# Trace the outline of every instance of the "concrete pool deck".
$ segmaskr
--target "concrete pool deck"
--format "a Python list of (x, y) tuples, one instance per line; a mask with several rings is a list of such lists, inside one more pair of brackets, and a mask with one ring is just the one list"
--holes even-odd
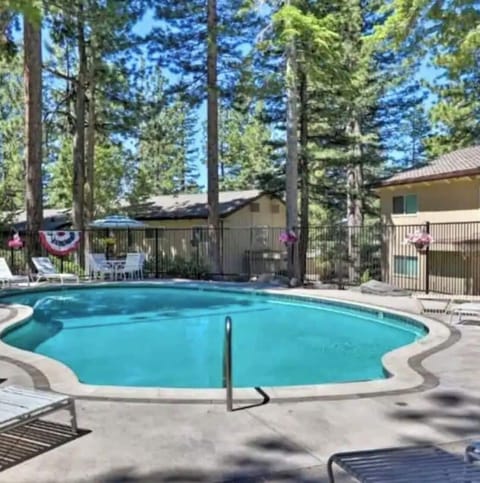
[[(356, 399), (327, 400), (307, 402), (271, 403), (227, 413), (221, 404), (178, 404), (81, 400), (77, 401), (79, 426), (92, 432), (0, 473), (0, 481), (20, 483), (81, 482), (117, 483), (249, 481), (292, 482), (326, 482), (325, 462), (333, 452), (425, 443), (440, 444), (453, 451), (462, 451), (466, 441), (480, 436), (480, 380), (478, 374), (480, 327), (463, 326), (455, 329), (456, 341), (447, 348), (426, 358), (421, 364), (438, 379), (436, 387), (422, 391)], [(403, 297), (378, 297), (349, 292), (321, 291), (321, 297), (341, 298), (414, 312), (421, 310), (415, 300)], [(16, 362), (0, 354), (0, 377), (6, 379), (5, 384), (33, 385), (32, 376)], [(66, 421), (61, 413), (56, 420)], [(4, 315), (0, 308), (0, 321)]]

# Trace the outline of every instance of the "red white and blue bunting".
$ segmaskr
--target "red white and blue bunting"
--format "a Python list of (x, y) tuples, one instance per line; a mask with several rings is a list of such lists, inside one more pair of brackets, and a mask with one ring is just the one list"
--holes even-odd
[(40, 240), (43, 247), (51, 254), (57, 256), (64, 256), (77, 250), (80, 242), (80, 237), (81, 235), (79, 231), (40, 231)]

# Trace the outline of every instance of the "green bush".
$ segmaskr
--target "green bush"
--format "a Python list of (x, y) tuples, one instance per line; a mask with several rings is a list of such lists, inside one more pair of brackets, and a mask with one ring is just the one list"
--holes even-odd
[(333, 261), (324, 259), (318, 257), (314, 259), (314, 273), (318, 275), (320, 279), (324, 281), (329, 280), (333, 278), (335, 273), (335, 265)]
[[(201, 260), (188, 259), (178, 256), (179, 257), (165, 258), (158, 259), (158, 268), (159, 274), (169, 277), (174, 277), (190, 279), (207, 279), (210, 271), (209, 266)], [(145, 273), (155, 275), (156, 269), (156, 264), (153, 258), (146, 261), (144, 269)]]
[(60, 257), (49, 257), (58, 272), (64, 271), (62, 273), (71, 273), (76, 274), (80, 276), (85, 276), (85, 271), (79, 264), (72, 260), (66, 260), (64, 259), (62, 268), (62, 263)]
[(367, 282), (371, 280), (372, 280), (372, 275), (371, 277), (370, 270), (368, 269), (366, 269), (362, 274), (360, 278), (360, 283), (362, 284)]

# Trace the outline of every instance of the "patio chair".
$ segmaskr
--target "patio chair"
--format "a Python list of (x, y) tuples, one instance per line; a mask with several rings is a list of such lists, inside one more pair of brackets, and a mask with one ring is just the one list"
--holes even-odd
[(146, 261), (146, 257), (145, 253), (141, 252), (138, 254), (140, 255), (139, 262), (139, 278), (142, 279), (144, 278), (144, 266)]
[(50, 259), (46, 257), (32, 257), (32, 261), (37, 271), (37, 281), (44, 279), (48, 281), (56, 280), (60, 280), (61, 285), (66, 281), (73, 281), (77, 283), (79, 282), (79, 276), (74, 274), (68, 273), (61, 273), (57, 272)]
[(107, 274), (111, 280), (113, 279), (114, 273), (113, 266), (109, 265), (107, 260), (105, 254), (101, 253), (89, 253), (88, 259), (89, 275), (90, 278), (95, 279), (99, 278), (104, 280)]
[(140, 277), (140, 273), (141, 255), (140, 253), (127, 253), (126, 257), (125, 262), (122, 266), (117, 269), (117, 275), (120, 275), (123, 279), (127, 279), (130, 274), (132, 279)]
[(59, 410), (68, 410), (70, 413), (70, 421), (73, 435), (78, 433), (77, 423), (74, 399), (69, 396), (44, 390), (30, 389), (19, 386), (12, 385), (0, 388), (0, 433), (36, 420), (42, 417)]
[(423, 293), (412, 294), (413, 296), (420, 304), (424, 313), (431, 312), (436, 313), (447, 314), (451, 312), (452, 306), (457, 303), (463, 304), (469, 302), (476, 303), (480, 303), (480, 296), (476, 295), (457, 295), (447, 294), (431, 293), (427, 294)]
[(374, 482), (403, 483), (480, 483), (480, 465), (473, 464), (471, 445), (466, 448), (465, 462), (461, 457), (434, 446), (391, 448), (353, 452), (338, 453), (331, 456), (327, 463), (327, 472), (330, 483), (334, 483), (333, 464), (337, 465), (356, 480), (363, 483)]
[(29, 277), (25, 275), (13, 275), (4, 257), (0, 257), (0, 277), (1, 287), (3, 288), (12, 284), (27, 283), (28, 286), (30, 283)]
[(449, 320), (452, 325), (454, 317), (456, 314), (458, 317), (456, 324), (463, 324), (464, 320), (463, 316), (476, 316), (478, 319), (480, 316), (480, 303), (476, 303), (472, 302), (473, 303), (465, 303), (458, 305), (454, 305), (450, 307), (450, 318)]

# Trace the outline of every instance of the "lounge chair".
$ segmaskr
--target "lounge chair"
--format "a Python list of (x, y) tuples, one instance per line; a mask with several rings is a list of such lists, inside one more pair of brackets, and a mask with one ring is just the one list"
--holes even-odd
[(108, 262), (106, 258), (105, 254), (99, 253), (89, 253), (88, 262), (89, 274), (90, 278), (95, 279), (105, 279), (106, 275), (108, 275), (110, 279), (114, 279), (114, 270), (112, 266)]
[(473, 315), (480, 318), (480, 303), (463, 303), (463, 304), (451, 306), (450, 311), (450, 323), (453, 323), (454, 316), (458, 315), (457, 324), (461, 324), (465, 321), (461, 316), (469, 315)]
[(4, 257), (0, 257), (0, 280), (2, 288), (8, 286), (12, 284), (27, 283), (28, 286), (30, 283), (29, 277), (25, 275), (13, 275)]
[(337, 465), (359, 482), (368, 483), (373, 482), (384, 483), (475, 483), (480, 482), (480, 466), (471, 462), (476, 459), (470, 455), (469, 449), (472, 446), (467, 447), (465, 461), (460, 457), (434, 446), (391, 448), (353, 452), (339, 453), (332, 455), (327, 462), (327, 472), (330, 483), (334, 483), (333, 464)]
[(73, 274), (69, 273), (58, 273), (49, 258), (45, 257), (32, 257), (32, 261), (37, 271), (37, 281), (44, 279), (48, 281), (56, 280), (60, 280), (62, 285), (65, 281), (73, 281), (78, 283), (79, 279), (78, 275)]
[(77, 434), (78, 431), (74, 399), (65, 395), (43, 390), (29, 389), (23, 387), (11, 385), (6, 387), (0, 388), (0, 433), (12, 428), (23, 425), (47, 415), (55, 411), (64, 409), (70, 411), (70, 421), (73, 434)]
[(423, 293), (417, 293), (412, 296), (422, 305), (422, 312), (430, 312), (446, 314), (450, 312), (452, 305), (457, 303), (476, 302), (480, 303), (480, 296), (476, 295), (461, 295), (445, 294), (431, 293), (427, 294)]

